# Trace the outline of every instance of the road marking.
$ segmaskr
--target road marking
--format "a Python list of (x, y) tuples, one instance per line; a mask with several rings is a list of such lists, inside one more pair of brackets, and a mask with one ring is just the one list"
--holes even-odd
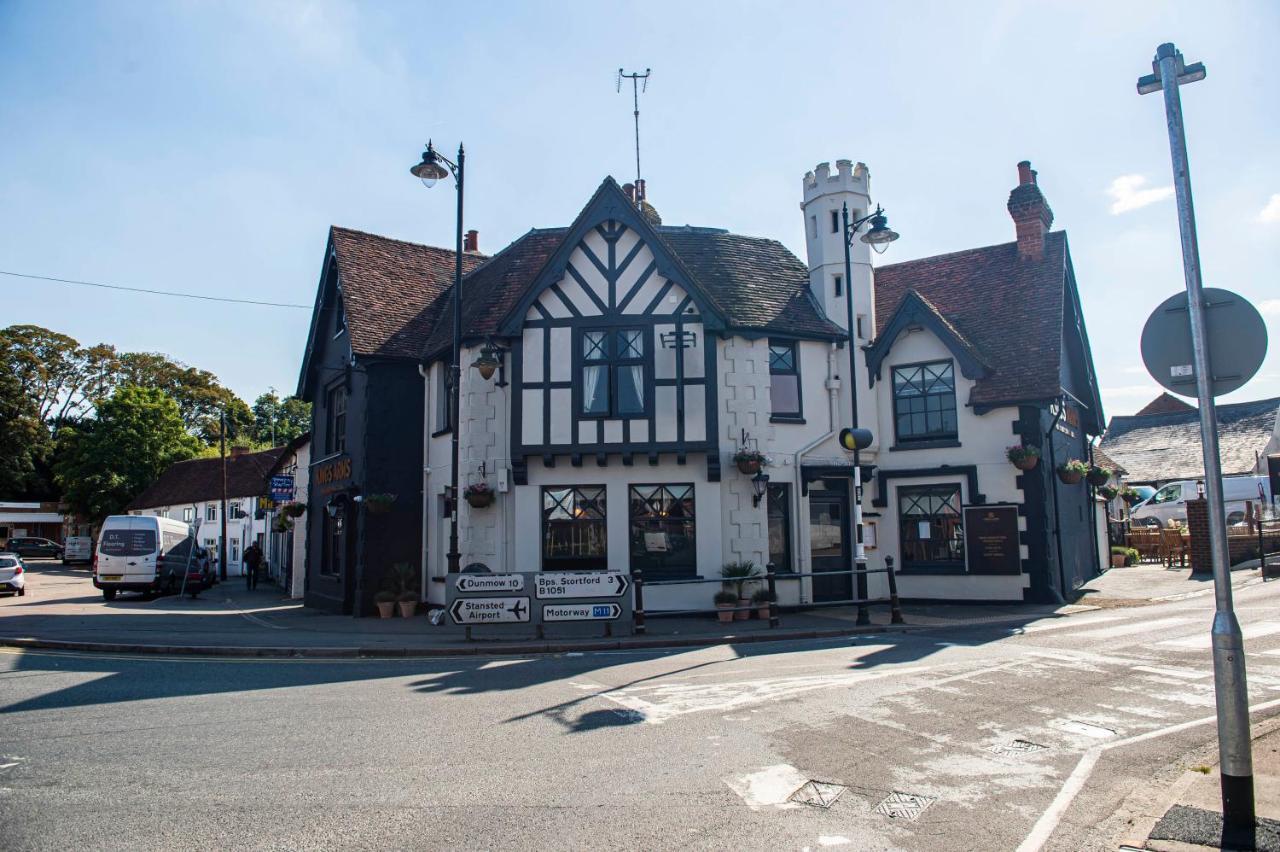
[(1147, 620), (1141, 620), (1137, 622), (1108, 628), (1084, 631), (1072, 635), (1071, 639), (1108, 639), (1133, 634), (1152, 631), (1166, 627), (1180, 626), (1190, 623), (1195, 619), (1188, 617), (1172, 617), (1163, 619)]
[[(1212, 645), (1211, 632), (1207, 629), (1197, 635), (1180, 639), (1163, 641), (1155, 644), (1164, 647), (1193, 650), (1209, 650)], [(1280, 633), (1280, 621), (1264, 621), (1242, 626), (1243, 639), (1250, 640)]]
[[(1050, 838), (1060, 822), (1063, 815), (1085, 784), (1103, 753), (1112, 749), (1130, 745), (1212, 723), (1218, 720), (1214, 715), (1154, 730), (1090, 748), (1082, 757), (1047, 810), (1043, 814), (1018, 848), (1016, 852), (1038, 852)], [(1249, 713), (1257, 713), (1280, 705), (1280, 699), (1249, 706)]]
[(742, 798), (745, 804), (755, 812), (767, 807), (782, 809), (800, 808), (799, 804), (789, 801), (790, 796), (810, 779), (793, 766), (786, 764), (777, 764), (738, 777), (724, 779), (725, 783)]
[(1213, 673), (1191, 669), (1170, 667), (1138, 665), (1131, 670), (1188, 680), (1197, 680), (1211, 677)]
[(1053, 719), (1047, 724), (1061, 730), (1097, 739), (1104, 739), (1114, 736), (1116, 732), (1114, 730), (1070, 719)]
[(1086, 627), (1101, 623), (1123, 620), (1128, 616), (1112, 615), (1092, 618), (1083, 621), (1069, 618), (1059, 618), (1043, 624), (1035, 624), (1021, 628), (1011, 628), (1011, 632), (1015, 634), (1043, 632), (1071, 627), (1075, 628)]

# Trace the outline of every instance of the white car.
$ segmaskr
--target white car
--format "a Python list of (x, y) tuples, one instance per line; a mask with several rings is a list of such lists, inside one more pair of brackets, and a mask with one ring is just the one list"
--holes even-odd
[(21, 558), (14, 554), (4, 553), (0, 556), (0, 594), (14, 594), (18, 596), (25, 596), (25, 568)]

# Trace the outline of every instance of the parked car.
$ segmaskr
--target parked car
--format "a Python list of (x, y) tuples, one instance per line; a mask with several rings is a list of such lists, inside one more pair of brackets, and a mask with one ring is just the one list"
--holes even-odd
[(105, 600), (113, 600), (119, 591), (134, 591), (150, 594), (186, 592), (194, 596), (208, 586), (209, 569), (207, 556), (196, 543), (191, 526), (171, 519), (149, 516), (108, 516), (103, 523), (94, 560), (93, 585), (101, 591)]
[(88, 564), (92, 562), (93, 546), (92, 538), (88, 536), (68, 536), (65, 540), (63, 546), (62, 561), (65, 566), (77, 562), (82, 562)]
[(13, 594), (19, 596), (25, 596), (25, 567), (20, 557), (11, 553), (0, 553), (0, 594)]
[[(1132, 509), (1130, 515), (1132, 522), (1154, 526), (1167, 526), (1171, 519), (1185, 523), (1187, 517), (1186, 502), (1198, 497), (1197, 480), (1185, 480), (1166, 484), (1145, 501)], [(1268, 476), (1234, 476), (1223, 478), (1224, 507), (1228, 524), (1240, 523), (1247, 517), (1246, 503), (1253, 502), (1257, 511), (1261, 504), (1269, 503), (1272, 498)]]
[(45, 538), (31, 537), (17, 537), (9, 539), (6, 551), (24, 557), (42, 557), (61, 558), (63, 553), (63, 547), (54, 541)]

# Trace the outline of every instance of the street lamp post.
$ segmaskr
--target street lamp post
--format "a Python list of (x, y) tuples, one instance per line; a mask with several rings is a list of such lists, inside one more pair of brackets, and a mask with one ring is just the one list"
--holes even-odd
[[(857, 349), (852, 284), (851, 244), (860, 227), (870, 221), (872, 227), (861, 237), (861, 241), (869, 245), (878, 253), (883, 253), (890, 243), (898, 239), (899, 235), (888, 228), (883, 209), (878, 205), (874, 212), (851, 222), (847, 202), (842, 207), (844, 263), (844, 284), (849, 342), (849, 383), (851, 403), (852, 429), (859, 429), (858, 399), (856, 375), (856, 353)], [(860, 453), (854, 448), (854, 473), (851, 477), (850, 505), (855, 513), (851, 521), (851, 531), (855, 536), (860, 521), (861, 507), (859, 496), (860, 482)], [(856, 596), (861, 602), (867, 598), (867, 575), (859, 573), (856, 577)], [(856, 625), (865, 625), (871, 623), (865, 603), (858, 605)], [(855, 539), (852, 549), (855, 570), (857, 563), (857, 543)]]
[(1217, 423), (1205, 314), (1205, 306), (1179, 86), (1205, 79), (1203, 63), (1186, 64), (1172, 42), (1158, 46), (1152, 65), (1153, 73), (1137, 80), (1138, 94), (1163, 93), (1177, 204), (1194, 371), (1198, 401), (1204, 472), (1204, 489), (1208, 504), (1210, 553), (1214, 579), (1216, 610), (1211, 632), (1218, 723), (1224, 839), (1252, 848), (1255, 825), (1254, 791), (1247, 686), (1242, 631), (1233, 609)]
[(464, 187), (464, 171), (465, 155), (463, 145), (459, 144), (456, 164), (438, 153), (430, 141), (421, 161), (409, 170), (428, 188), (451, 173), (455, 177), (457, 197), (455, 265), (452, 307), (452, 358), (449, 373), (451, 452), (450, 536), (447, 563), (447, 573), (458, 573), (460, 569), (458, 518), (460, 449), (459, 443), (461, 331), (461, 323)]

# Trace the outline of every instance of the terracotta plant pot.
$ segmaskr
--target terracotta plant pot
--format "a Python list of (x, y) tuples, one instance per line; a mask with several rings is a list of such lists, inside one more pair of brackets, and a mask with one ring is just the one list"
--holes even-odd
[(494, 501), (494, 495), (491, 491), (487, 493), (476, 493), (468, 494), (464, 497), (471, 507), (476, 508), (483, 508), (491, 505)]
[(742, 621), (749, 620), (750, 616), (750, 607), (753, 605), (749, 598), (739, 598), (737, 605), (739, 608), (734, 614), (735, 620)]
[(1028, 455), (1013, 463), (1016, 468), (1025, 472), (1034, 469), (1040, 461), (1040, 456)]
[(718, 615), (718, 621), (721, 623), (731, 623), (734, 619), (734, 614), (732, 605), (724, 604), (717, 604)]
[(753, 475), (757, 473), (761, 470), (761, 462), (757, 459), (746, 459), (735, 462), (740, 472), (746, 475)]
[(767, 621), (770, 616), (769, 614), (770, 608), (767, 604), (758, 606), (757, 613), (758, 618), (763, 621)]
[(1125, 555), (1121, 554), (1113, 554), (1111, 558), (1111, 568), (1121, 568), (1125, 567), (1126, 559)]
[(396, 605), (396, 602), (392, 601), (388, 602), (378, 601), (376, 604), (380, 618), (390, 618), (394, 617)]
[(405, 618), (411, 618), (416, 614), (416, 610), (418, 605), (418, 601), (400, 601), (398, 604), (400, 615)]
[(1079, 483), (1084, 479), (1084, 474), (1078, 471), (1070, 471), (1058, 470), (1057, 474), (1061, 482), (1068, 485), (1074, 485)]

